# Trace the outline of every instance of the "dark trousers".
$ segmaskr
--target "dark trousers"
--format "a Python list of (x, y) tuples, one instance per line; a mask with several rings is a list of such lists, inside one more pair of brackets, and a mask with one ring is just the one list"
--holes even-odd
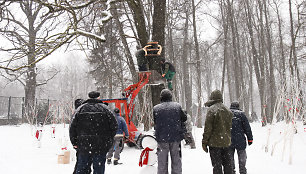
[(91, 172), (91, 165), (93, 165), (93, 174), (104, 174), (105, 169), (106, 153), (100, 153), (96, 154), (92, 153), (82, 153), (78, 152), (77, 157), (77, 161), (75, 171), (74, 173), (77, 174), (90, 174)]
[(219, 148), (217, 147), (209, 147), (209, 151), (213, 168), (213, 174), (232, 174), (232, 166), (230, 148), (228, 147)]
[(232, 163), (233, 169), (233, 174), (235, 174), (236, 173), (235, 168), (235, 163), (234, 158), (235, 150), (237, 150), (238, 157), (239, 169), (239, 173), (242, 174), (247, 174), (246, 165), (247, 156), (245, 148), (244, 150), (240, 150), (233, 148), (231, 148)]
[[(73, 174), (76, 174), (76, 171), (78, 163), (78, 151), (76, 148), (76, 161), (74, 169)], [(89, 167), (86, 173), (89, 174), (91, 173), (91, 167)]]

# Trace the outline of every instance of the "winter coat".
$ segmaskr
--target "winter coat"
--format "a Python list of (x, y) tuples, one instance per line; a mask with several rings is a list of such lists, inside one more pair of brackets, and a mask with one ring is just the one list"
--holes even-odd
[(69, 131), (70, 136), (70, 140), (73, 146), (77, 146), (78, 152), (84, 152), (89, 153), (87, 152), (98, 153), (106, 153), (113, 144), (113, 137), (115, 136), (117, 129), (117, 122), (114, 116), (107, 106), (103, 104), (101, 100), (95, 99), (88, 99), (77, 109), (75, 114), (72, 120)]
[(135, 55), (137, 59), (138, 65), (143, 65), (148, 63), (147, 60), (147, 58), (145, 56), (145, 51), (142, 49), (140, 49), (136, 51)]
[(157, 142), (166, 142), (168, 143), (173, 142), (177, 142), (183, 140), (184, 136), (184, 131), (183, 129), (184, 123), (187, 119), (187, 117), (183, 111), (179, 103), (175, 102), (172, 102), (172, 95), (170, 90), (166, 89), (164, 89), (161, 93), (161, 103), (155, 106), (154, 105), (153, 111), (155, 134)]
[(191, 117), (188, 113), (187, 115), (187, 119), (185, 123), (186, 131), (188, 132), (192, 132), (192, 122)]
[(251, 128), (248, 120), (244, 112), (243, 112), (238, 108), (234, 108), (232, 107), (230, 108), (234, 116), (233, 117), (232, 121), (231, 140), (232, 142), (231, 147), (239, 150), (243, 150), (246, 149), (246, 140), (245, 135), (246, 135), (248, 140), (253, 140), (253, 137)]
[(206, 145), (213, 147), (229, 147), (231, 144), (231, 135), (232, 119), (233, 115), (231, 111), (222, 103), (222, 93), (218, 90), (216, 90), (212, 92), (208, 102), (205, 103), (205, 105), (210, 106), (207, 111), (206, 119), (205, 124), (202, 142), (203, 145), (208, 146)]
[(121, 117), (119, 113), (115, 113), (118, 126), (117, 133), (116, 131), (116, 136), (120, 136), (122, 135), (123, 137), (123, 131), (125, 134), (125, 136), (129, 136), (128, 129), (127, 130), (127, 125), (123, 117)]

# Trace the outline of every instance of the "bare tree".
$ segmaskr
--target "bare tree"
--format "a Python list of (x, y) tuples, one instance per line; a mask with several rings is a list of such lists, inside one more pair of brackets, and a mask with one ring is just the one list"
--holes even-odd
[[(101, 2), (96, 1), (83, 2), (83, 1), (76, 5), (73, 1), (69, 2), (65, 1), (61, 2), (56, 1), (52, 2), (36, 0), (16, 1), (7, 0), (0, 3), (1, 9), (0, 33), (7, 39), (8, 43), (1, 48), (1, 51), (12, 54), (7, 59), (1, 62), (0, 69), (6, 70), (8, 74), (18, 73), (22, 72), (25, 77), (25, 104), (26, 108), (33, 108), (35, 104), (36, 87), (41, 85), (37, 83), (37, 68), (36, 64), (51, 54), (56, 50), (66, 44), (69, 44), (79, 36), (84, 36), (101, 41), (105, 41), (105, 37), (88, 32), (84, 28), (89, 25), (84, 21), (93, 16), (97, 10), (92, 10), (99, 5), (101, 8)], [(98, 10), (102, 13), (100, 21), (94, 20), (90, 25), (93, 30), (101, 27), (103, 23), (107, 22), (111, 17), (110, 12)], [(66, 17), (67, 21), (63, 23), (58, 17)], [(108, 10), (111, 1), (107, 1), (106, 10)], [(91, 10), (85, 9), (91, 7)], [(13, 7), (19, 7), (17, 9)]]
[(199, 46), (197, 33), (196, 16), (196, 8), (194, 0), (192, 0), (192, 7), (193, 25), (193, 34), (195, 45), (195, 51), (197, 75), (197, 96), (198, 105), (197, 116), (197, 127), (201, 128), (202, 126), (202, 89), (201, 72), (201, 62)]
[(189, 75), (191, 74), (189, 70), (188, 63), (187, 65), (188, 59), (188, 43), (189, 39), (188, 37), (189, 23), (190, 17), (189, 19), (190, 11), (190, 4), (188, 4), (188, 1), (185, 1), (184, 7), (185, 13), (185, 21), (183, 33), (184, 38), (183, 43), (182, 57), (183, 79), (185, 80), (182, 80), (184, 88), (184, 100), (186, 104), (186, 110), (191, 116), (192, 114), (192, 92), (191, 88), (190, 79)]
[[(20, 1), (17, 5), (20, 7), (21, 11), (25, 17), (26, 21), (25, 23), (20, 17), (15, 15), (17, 13), (12, 10), (11, 4), (6, 5), (6, 4), (3, 5), (2, 16), (2, 20), (1, 22), (3, 26), (0, 29), (1, 34), (7, 38), (9, 47), (1, 48), (1, 51), (5, 51), (13, 56), (1, 63), (7, 65), (1, 67), (7, 70), (7, 74), (11, 75), (24, 85), (25, 91), (25, 104), (26, 108), (31, 107), (33, 111), (36, 91), (36, 87), (41, 85), (37, 83), (37, 68), (35, 62), (37, 57), (44, 54), (46, 51), (47, 46), (43, 47), (42, 46), (45, 39), (40, 35), (45, 34), (47, 38), (50, 32), (51, 33), (57, 23), (50, 25), (49, 23), (53, 21), (57, 15), (53, 14), (48, 15), (40, 17), (39, 15), (41, 15), (43, 10), (42, 5), (29, 1)], [(27, 67), (26, 71), (19, 72), (20, 75), (13, 74), (10, 70), (20, 70), (20, 67), (15, 69), (8, 67), (15, 67), (16, 65), (15, 61), (24, 58), (25, 56), (27, 60), (22, 67)], [(24, 81), (22, 80), (22, 76), (24, 76)]]

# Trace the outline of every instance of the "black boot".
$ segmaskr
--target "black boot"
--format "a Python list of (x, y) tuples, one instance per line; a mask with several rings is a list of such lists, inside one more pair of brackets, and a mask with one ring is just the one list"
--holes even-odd
[(118, 162), (118, 160), (114, 160), (113, 164), (116, 165), (121, 165), (123, 163)]
[(111, 158), (108, 158), (107, 160), (107, 164), (111, 164)]

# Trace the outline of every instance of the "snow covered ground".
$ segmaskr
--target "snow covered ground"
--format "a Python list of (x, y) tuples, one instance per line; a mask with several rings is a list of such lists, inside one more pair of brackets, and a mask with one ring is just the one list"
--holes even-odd
[[(45, 126), (41, 142), (41, 148), (37, 148), (37, 141), (34, 136), (35, 130), (26, 124), (18, 126), (0, 126), (0, 174), (67, 174), (72, 173), (74, 167), (75, 161), (73, 161), (69, 164), (57, 164), (57, 155), (61, 149), (61, 145), (68, 144), (68, 149), (72, 149), (68, 136), (68, 125), (56, 125), (56, 138), (51, 138), (51, 126)], [(297, 133), (292, 136), (292, 140), (290, 140), (290, 132), (286, 131), (289, 126), (280, 122), (274, 126), (261, 127), (260, 123), (251, 123), (254, 137), (254, 144), (247, 147), (248, 160), (247, 161), (248, 174), (303, 174), (306, 170), (306, 127), (297, 121)], [(196, 141), (197, 149), (191, 149), (185, 146), (182, 150), (183, 174), (195, 174), (212, 173), (212, 169), (209, 155), (202, 150), (201, 143), (203, 129), (194, 128), (194, 134)], [(121, 161), (125, 164), (117, 166), (106, 165), (106, 174), (117, 174), (121, 173), (130, 174), (137, 174), (143, 169), (137, 165), (138, 163), (141, 150), (135, 148), (131, 148), (126, 146), (121, 155)], [(273, 156), (271, 154), (273, 145), (275, 148)], [(289, 164), (290, 158), (291, 153), (292, 164)], [(270, 131), (269, 140), (267, 139)], [(267, 154), (264, 149), (268, 150)]]

